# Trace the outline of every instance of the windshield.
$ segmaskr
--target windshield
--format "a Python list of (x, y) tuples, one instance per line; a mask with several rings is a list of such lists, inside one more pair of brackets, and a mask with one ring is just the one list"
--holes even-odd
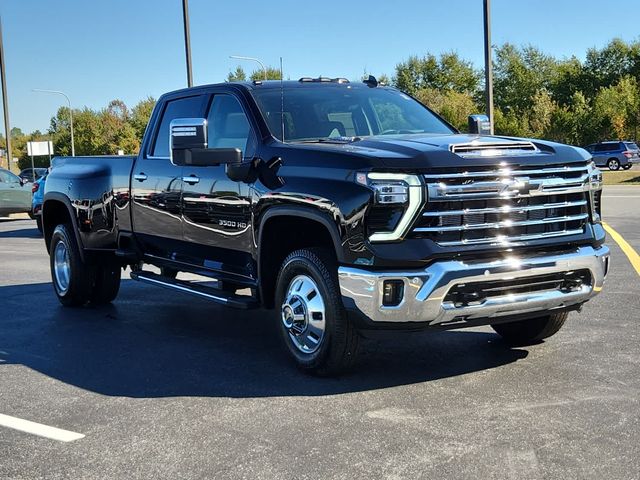
[(636, 143), (630, 142), (625, 142), (626, 148), (630, 150), (638, 150), (638, 147)]
[[(363, 137), (383, 135), (415, 134), (419, 133), (450, 134), (454, 132), (451, 128), (425, 107), (407, 95), (396, 90), (380, 88), (360, 88), (325, 86), (312, 87), (284, 88), (284, 135), (286, 141), (350, 141)], [(254, 97), (273, 135), (279, 139), (282, 135), (281, 113), (282, 109), (281, 89), (253, 90)]]

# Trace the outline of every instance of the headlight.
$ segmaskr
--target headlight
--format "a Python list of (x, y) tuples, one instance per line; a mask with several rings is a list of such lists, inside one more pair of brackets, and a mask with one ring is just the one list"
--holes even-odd
[(591, 161), (588, 165), (589, 182), (590, 190), (597, 190), (602, 189), (603, 183), (603, 176), (601, 170), (597, 168), (595, 162)]
[(367, 174), (361, 173), (356, 174), (356, 181), (371, 188), (374, 192), (374, 199), (377, 206), (401, 207), (403, 212), (392, 231), (370, 233), (369, 240), (373, 242), (392, 241), (398, 240), (404, 236), (422, 207), (423, 189), (419, 176), (414, 175), (376, 172)]
[(601, 206), (603, 182), (603, 176), (601, 171), (600, 171), (592, 160), (588, 165), (589, 199), (591, 214), (591, 218), (594, 223), (601, 223)]

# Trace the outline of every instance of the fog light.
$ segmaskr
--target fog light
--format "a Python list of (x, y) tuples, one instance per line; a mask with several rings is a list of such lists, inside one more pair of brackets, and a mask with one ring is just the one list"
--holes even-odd
[(403, 298), (404, 290), (404, 282), (401, 280), (385, 280), (383, 283), (383, 300), (382, 304), (386, 307), (391, 307), (396, 306), (400, 304)]

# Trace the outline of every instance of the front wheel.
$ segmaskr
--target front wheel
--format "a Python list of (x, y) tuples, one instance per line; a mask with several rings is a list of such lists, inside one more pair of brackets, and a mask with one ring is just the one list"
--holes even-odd
[(622, 167), (625, 170), (629, 170), (632, 166), (631, 164), (627, 164)]
[(607, 163), (607, 167), (612, 171), (616, 171), (620, 169), (620, 163), (618, 159), (612, 158), (610, 159), (609, 159)]
[(359, 341), (359, 335), (347, 316), (342, 303), (338, 284), (336, 262), (325, 249), (303, 249), (292, 252), (284, 261), (278, 276), (276, 288), (276, 304), (279, 308), (278, 315), (278, 327), (285, 347), (300, 368), (308, 372), (321, 375), (338, 374), (349, 368), (356, 359)]
[(550, 337), (558, 332), (564, 324), (568, 316), (568, 312), (564, 312), (545, 316), (527, 320), (492, 325), (493, 329), (508, 342), (517, 345), (528, 345), (537, 343), (546, 338)]

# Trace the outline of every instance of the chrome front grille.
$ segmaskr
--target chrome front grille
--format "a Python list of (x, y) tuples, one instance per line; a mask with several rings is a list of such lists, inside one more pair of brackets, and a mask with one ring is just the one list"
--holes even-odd
[(545, 167), (513, 167), (478, 169), (454, 173), (446, 171), (424, 175), (428, 196), (425, 208), (412, 231), (412, 236), (431, 239), (443, 246), (478, 245), (507, 245), (525, 241), (583, 233), (589, 217), (588, 201), (589, 179), (587, 162), (568, 165), (556, 165)]

